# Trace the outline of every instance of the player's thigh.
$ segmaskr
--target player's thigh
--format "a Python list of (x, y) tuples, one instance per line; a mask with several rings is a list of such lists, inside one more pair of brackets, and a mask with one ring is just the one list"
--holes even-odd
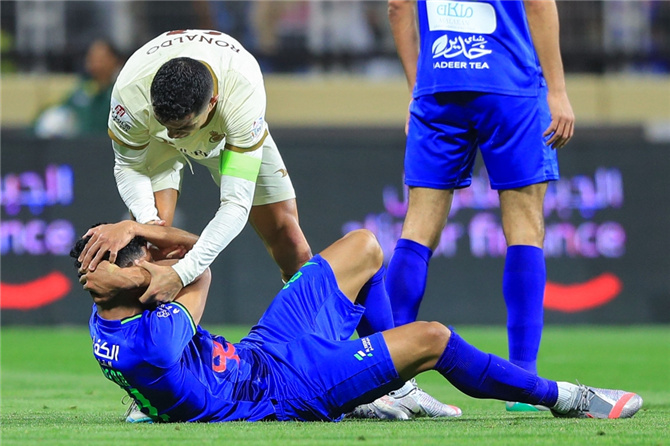
[(440, 93), (440, 94), (420, 96), (414, 99), (410, 107), (410, 115), (405, 156), (405, 183), (409, 186), (437, 189), (452, 189), (468, 186), (471, 181), (472, 170), (476, 153), (476, 136), (470, 124), (468, 101), (471, 94), (459, 93)]
[(294, 189), (289, 175), (280, 153), (273, 139), (271, 134), (268, 134), (262, 147), (263, 153), (262, 161), (256, 184), (253, 205), (263, 205), (280, 202), (296, 198)]
[(290, 279), (276, 296), (257, 324), (252, 329), (245, 340), (262, 344), (285, 345), (286, 343), (310, 334), (314, 334), (326, 339), (337, 340), (348, 339), (354, 332), (364, 311), (364, 307), (352, 303), (339, 289), (334, 273), (326, 260), (317, 255), (308, 262)]
[(153, 191), (155, 192), (166, 189), (174, 189), (180, 192), (183, 176), (184, 163), (182, 155), (172, 147), (164, 143), (152, 140), (147, 148), (146, 167), (150, 177)]
[(317, 336), (311, 336), (300, 339), (290, 345), (293, 357), (292, 367), (304, 382), (308, 383), (301, 396), (301, 401), (295, 401), (294, 405), (304, 417), (304, 413), (316, 413), (315, 419), (334, 419), (352, 410), (358, 405), (368, 403), (385, 394), (400, 387), (403, 382), (396, 370), (381, 332), (367, 337), (339, 342), (323, 339)]
[(167, 188), (154, 192), (154, 200), (159, 217), (164, 221), (167, 226), (172, 226), (176, 209), (177, 199), (178, 201), (179, 191), (173, 188)]
[(477, 110), (475, 117), (480, 149), (493, 189), (512, 189), (557, 179), (559, 175), (556, 151), (545, 145), (547, 138), (543, 137), (543, 133), (550, 124), (550, 114), (543, 89), (542, 94), (537, 97), (522, 97), (493, 94), (482, 94), (472, 103)]
[(283, 201), (262, 205), (254, 205), (251, 210), (249, 220), (256, 231), (261, 237), (267, 246), (272, 246), (280, 242), (292, 233), (303, 235), (299, 225), (299, 220), (296, 200), (292, 198)]

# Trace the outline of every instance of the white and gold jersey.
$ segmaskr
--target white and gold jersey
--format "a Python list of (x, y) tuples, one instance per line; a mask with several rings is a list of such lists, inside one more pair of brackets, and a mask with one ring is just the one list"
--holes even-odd
[[(210, 159), (218, 156), (223, 146), (222, 142), (241, 149), (250, 148), (259, 143), (267, 132), (265, 120), (266, 98), (262, 74), (256, 60), (233, 38), (221, 32), (204, 30), (180, 30), (165, 33), (147, 43), (133, 54), (126, 63), (118, 77), (113, 90), (108, 124), (110, 137), (119, 144), (132, 148), (143, 148), (153, 140), (159, 141), (196, 160)], [(210, 70), (214, 79), (214, 95), (220, 95), (212, 117), (200, 130), (185, 138), (175, 139), (168, 137), (167, 130), (154, 117), (151, 106), (150, 89), (153, 78), (160, 67), (166, 62), (177, 57), (188, 57), (203, 62)]]
[[(120, 194), (133, 216), (141, 223), (159, 220), (153, 193), (165, 189), (181, 190), (184, 162), (191, 159), (206, 166), (220, 190), (220, 204), (215, 216), (205, 227), (193, 249), (173, 266), (184, 285), (190, 283), (210, 265), (215, 258), (242, 229), (247, 221), (252, 205), (265, 205), (294, 198), (295, 194), (284, 164), (264, 120), (266, 101), (262, 75), (257, 62), (235, 39), (218, 31), (198, 30), (170, 31), (157, 37), (135, 52), (126, 63), (117, 80), (112, 94), (109, 129), (115, 153), (114, 173)], [(155, 119), (151, 106), (150, 87), (156, 72), (166, 61), (178, 57), (187, 57), (201, 61), (208, 67), (214, 79), (214, 94), (218, 99), (212, 114), (201, 128), (187, 137), (176, 139), (169, 138), (166, 128)]]

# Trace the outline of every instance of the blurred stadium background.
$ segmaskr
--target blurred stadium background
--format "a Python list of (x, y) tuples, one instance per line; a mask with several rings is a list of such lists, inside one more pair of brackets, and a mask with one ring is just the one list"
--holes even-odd
[[(409, 95), (388, 27), (385, 1), (1, 1), (1, 169), (2, 324), (85, 324), (90, 310), (88, 297), (80, 291), (68, 252), (74, 240), (96, 221), (115, 221), (128, 217), (112, 177), (113, 155), (105, 132), (82, 132), (62, 108), (57, 108), (87, 76), (84, 61), (89, 45), (97, 39), (107, 39), (125, 56), (159, 33), (173, 29), (214, 28), (234, 35), (259, 59), (265, 73), (268, 96), (267, 118), (296, 186), (302, 226), (315, 253), (352, 228), (367, 227), (376, 233), (389, 256), (402, 224), (406, 196), (402, 187), (403, 125)], [(670, 181), (670, 1), (559, 1), (562, 52), (577, 125), (575, 140), (559, 154), (563, 179), (552, 185), (547, 197), (547, 322), (565, 324), (670, 324), (670, 207), (667, 203)], [(488, 188), (484, 171), (478, 173), (471, 188), (457, 193), (453, 212), (431, 267), (427, 295), (420, 316), (455, 324), (505, 324), (505, 311), (500, 289), (504, 250), (496, 197)], [(281, 284), (278, 271), (251, 228), (247, 228), (218, 258), (212, 268), (215, 278), (205, 323), (254, 323)], [(217, 208), (218, 193), (202, 169), (196, 177), (187, 173), (175, 224), (198, 234)]]

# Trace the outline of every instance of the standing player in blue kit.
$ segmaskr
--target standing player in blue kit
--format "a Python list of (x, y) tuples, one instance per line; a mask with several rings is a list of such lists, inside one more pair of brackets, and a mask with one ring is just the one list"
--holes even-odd
[[(405, 183), (409, 188), (409, 206), (401, 234), (388, 268), (387, 281), (396, 327), (414, 321), (425, 291), (429, 261), (446, 224), (455, 189), (469, 187), (478, 147), (488, 172), (491, 187), (499, 191), (502, 225), (508, 248), (506, 256), (502, 287), (508, 314), (509, 357), (511, 362), (535, 374), (536, 363), (543, 326), (543, 302), (546, 274), (543, 250), (544, 234), (543, 202), (548, 182), (559, 178), (556, 150), (566, 145), (573, 135), (574, 115), (567, 95), (559, 46), (559, 21), (555, 2), (551, 0), (500, 1), (389, 0), (389, 17), (398, 53), (413, 93), (409, 111), (405, 160)], [(532, 406), (507, 403), (508, 410), (538, 410)]]

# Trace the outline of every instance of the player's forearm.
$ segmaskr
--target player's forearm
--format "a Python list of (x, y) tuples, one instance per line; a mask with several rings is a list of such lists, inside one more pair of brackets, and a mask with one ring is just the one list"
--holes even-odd
[(87, 272), (85, 276), (86, 280), (85, 287), (89, 291), (101, 296), (114, 296), (122, 292), (148, 287), (151, 280), (151, 275), (143, 268), (133, 266), (121, 268), (104, 260), (96, 270)]
[(558, 93), (566, 90), (563, 66), (560, 52), (559, 33), (559, 19), (555, 1), (553, 0), (524, 0), (528, 23), (533, 41), (548, 88), (550, 92)]
[(194, 247), (173, 267), (185, 286), (189, 284), (209, 266), (223, 249), (240, 233), (247, 221), (251, 205), (233, 202), (223, 202), (215, 216), (203, 231)]
[(419, 40), (418, 29), (416, 19), (416, 9), (414, 0), (388, 0), (388, 12), (389, 20), (397, 51), (405, 73), (410, 91), (414, 88), (416, 77), (417, 65), (419, 50)]
[(252, 204), (256, 186), (256, 182), (262, 161), (262, 148), (248, 152), (240, 153), (226, 149), (222, 154), (220, 162), (221, 183), (220, 192), (220, 205), (214, 217), (205, 228), (195, 246), (173, 268), (181, 280), (183, 285), (189, 284), (209, 266), (223, 249), (240, 233), (248, 219)]
[(133, 221), (133, 231), (134, 235), (143, 237), (149, 242), (157, 247), (162, 249), (177, 246), (182, 246), (188, 251), (192, 249), (198, 240), (198, 236), (187, 231), (175, 227), (141, 224)]

